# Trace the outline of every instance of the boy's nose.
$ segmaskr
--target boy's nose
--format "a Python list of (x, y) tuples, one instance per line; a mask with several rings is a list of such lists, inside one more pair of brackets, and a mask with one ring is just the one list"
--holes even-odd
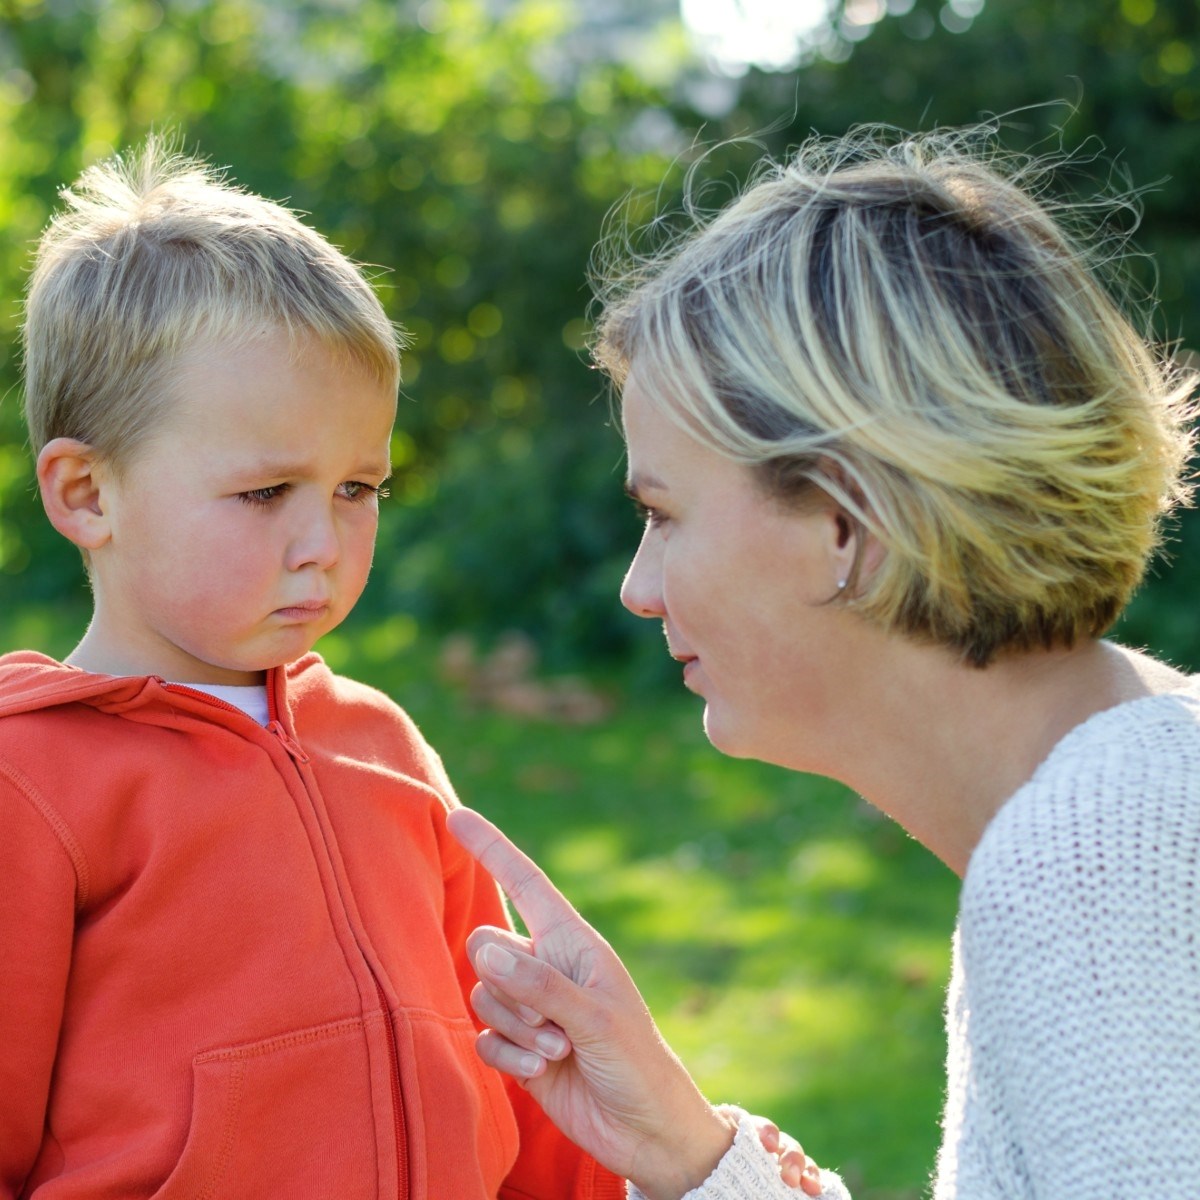
[(638, 616), (660, 620), (665, 614), (662, 598), (662, 538), (648, 525), (621, 587), (620, 598), (623, 605), (631, 612)]
[(293, 536), (286, 558), (286, 565), (289, 570), (298, 570), (308, 566), (315, 566), (321, 569), (329, 569), (338, 562), (341, 548), (335, 521), (331, 513), (312, 514)]

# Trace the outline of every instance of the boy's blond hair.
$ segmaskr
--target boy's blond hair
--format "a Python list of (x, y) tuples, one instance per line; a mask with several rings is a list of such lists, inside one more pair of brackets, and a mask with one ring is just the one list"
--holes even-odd
[(1022, 181), (1039, 177), (1036, 162), (1003, 164), (983, 129), (916, 136), (867, 129), (837, 140), (812, 139), (786, 165), (770, 165), (738, 200), (657, 254), (602, 267), (596, 360), (621, 385), (632, 366), (643, 388), (695, 437), (755, 470), (768, 493), (790, 504), (828, 495), (887, 548), (881, 567), (857, 579), (839, 597), (884, 627), (942, 644), (982, 667), (1004, 648), (1052, 647), (1103, 633), (1128, 601), (1156, 544), (1161, 516), (1189, 495), (1181, 474), (1191, 446), (1189, 397), (1195, 381), (1138, 333), (1094, 276), (1086, 254)]
[(64, 436), (89, 444), (115, 471), (126, 465), (170, 402), (172, 370), (184, 352), (203, 340), (219, 349), (245, 343), (272, 330), (284, 328), (295, 341), (311, 336), (386, 387), (395, 389), (399, 377), (398, 335), (360, 268), (286, 208), (237, 188), (204, 161), (180, 153), (173, 138), (153, 134), (138, 151), (87, 168), (73, 187), (62, 192), (64, 207), (42, 235), (27, 292), (23, 332), (26, 415), (35, 456), (49, 440)]

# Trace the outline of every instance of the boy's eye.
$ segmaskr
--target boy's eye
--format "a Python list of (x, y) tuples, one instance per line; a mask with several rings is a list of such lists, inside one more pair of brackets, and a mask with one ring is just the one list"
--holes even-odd
[(264, 507), (269, 505), (280, 497), (288, 488), (288, 484), (280, 484), (239, 493), (238, 498), (245, 503), (252, 506)]
[(386, 488), (359, 481), (348, 481), (340, 485), (338, 490), (340, 495), (351, 501), (358, 502), (364, 502), (372, 497), (385, 498), (390, 494)]

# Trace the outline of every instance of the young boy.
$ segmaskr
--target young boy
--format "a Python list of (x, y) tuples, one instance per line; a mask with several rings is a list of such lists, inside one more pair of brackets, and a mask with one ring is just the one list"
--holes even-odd
[(25, 329), (26, 404), (41, 493), (50, 522), (84, 552), (94, 597), (94, 618), (65, 665), (31, 651), (0, 659), (0, 1197), (365, 1198), (621, 1197), (624, 1186), (554, 1132), (526, 1098), (477, 1061), (466, 997), (474, 980), (463, 946), (472, 927), (504, 920), (496, 889), (444, 830), (455, 797), (437, 758), (402, 711), (378, 692), (332, 674), (309, 648), (348, 614), (367, 582), (389, 452), (398, 370), (396, 337), (369, 285), (347, 259), (283, 208), (245, 193), (153, 138), (139, 155), (87, 170), (43, 238), (28, 294)]

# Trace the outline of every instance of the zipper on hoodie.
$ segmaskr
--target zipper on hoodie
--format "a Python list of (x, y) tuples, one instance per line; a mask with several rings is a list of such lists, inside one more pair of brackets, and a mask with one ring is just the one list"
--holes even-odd
[[(363, 953), (363, 961), (375, 986), (377, 998), (381, 1009), (387, 1041), (396, 1150), (398, 1196), (408, 1196), (408, 1165), (405, 1112), (400, 1078), (399, 1051), (390, 1009), (382, 983), (368, 959)], [(275, 703), (273, 690), (268, 682), (267, 695), (269, 722), (264, 728), (277, 739), (294, 763), (307, 764), (311, 759), (297, 741), (292, 738), (275, 714)], [(253, 722), (253, 718), (242, 709), (208, 692), (159, 679), (159, 683), (167, 689), (188, 694), (224, 710), (236, 713)]]
[(255, 720), (245, 710), (222, 699), (209, 692), (183, 684), (168, 681), (158, 676), (152, 676), (165, 691), (180, 693), (199, 699), (226, 711), (237, 713), (250, 720)]
[[(396, 1154), (398, 1198), (409, 1195), (406, 1120), (401, 1085), (398, 1046), (390, 1008), (383, 985), (370, 961), (359, 945), (363, 962), (374, 984), (382, 1015), (388, 1050), (388, 1063), (391, 1087)], [(269, 722), (266, 727), (278, 740), (295, 764), (307, 764), (311, 759), (278, 719), (275, 706), (275, 694), (268, 677), (267, 694)], [(301, 781), (307, 795), (309, 787), (301, 774)]]
[(381, 982), (372, 970), (372, 974), (383, 1015), (388, 1047), (391, 1082), (398, 1177), (398, 1188), (401, 1195), (407, 1195), (408, 1166), (404, 1103), (401, 1089), (398, 1046), (389, 1005)]
[[(200, 699), (215, 706), (224, 711), (237, 713), (253, 721), (253, 717), (243, 709), (201, 689), (193, 688), (183, 684), (173, 683), (160, 679), (159, 681), (167, 690), (183, 693)], [(265, 727), (280, 743), (293, 761), (304, 764), (310, 761), (309, 757), (303, 749), (289, 734), (281, 722), (273, 715)], [(273, 711), (274, 706), (273, 699), (268, 688), (267, 700), (269, 713)]]
[(297, 763), (306, 764), (310, 761), (309, 757), (299, 744), (288, 734), (282, 723), (275, 719), (271, 719), (265, 728), (276, 737), (290, 757)]

